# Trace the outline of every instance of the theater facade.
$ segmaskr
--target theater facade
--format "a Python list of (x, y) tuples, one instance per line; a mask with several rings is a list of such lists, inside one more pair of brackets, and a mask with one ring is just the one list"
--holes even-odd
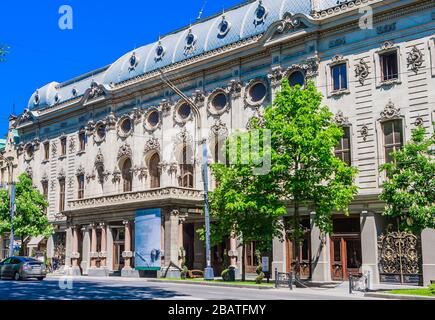
[[(211, 162), (218, 158), (218, 145), (232, 132), (246, 129), (251, 117), (261, 118), (265, 107), (271, 103), (283, 78), (288, 78), (292, 86), (313, 80), (345, 133), (334, 154), (360, 171), (356, 181), (360, 192), (350, 207), (350, 217), (338, 212), (334, 215), (334, 229), (331, 235), (322, 235), (313, 221), (313, 210), (307, 207), (303, 212), (306, 237), (301, 246), (302, 276), (317, 281), (346, 280), (349, 274), (370, 273), (372, 282), (417, 283), (435, 281), (435, 230), (427, 230), (417, 236), (395, 232), (395, 223), (382, 217), (384, 205), (378, 198), (384, 177), (378, 170), (380, 165), (391, 160), (389, 154), (409, 141), (412, 128), (423, 126), (433, 135), (435, 115), (435, 8), (433, 0), (356, 0), (352, 1), (314, 0), (259, 0), (249, 1), (162, 37), (157, 41), (127, 53), (112, 64), (62, 83), (52, 82), (34, 91), (23, 114), (10, 117), (10, 128), (19, 138), (8, 154), (14, 154), (14, 176), (26, 171), (49, 201), (48, 216), (56, 231), (47, 243), (48, 257), (61, 262), (70, 274), (138, 276), (141, 271), (155, 271), (172, 276), (179, 276), (178, 267), (183, 256), (189, 269), (205, 269), (205, 247), (196, 231), (204, 226), (203, 206), (202, 143), (206, 139)], [(212, 249), (212, 264), (219, 275), (225, 264), (241, 268), (242, 250), (237, 239), (228, 238)], [(275, 240), (269, 256), (271, 270), (291, 271), (296, 260), (293, 242), (285, 237), (286, 241)], [(258, 263), (254, 242), (246, 248), (246, 271), (254, 273)], [(3, 182), (7, 182), (7, 164), (4, 145), (0, 157)], [(167, 78), (197, 106), (191, 106), (167, 84)], [(392, 261), (390, 252), (401, 252)], [(210, 175), (211, 189), (216, 184)], [(292, 217), (291, 205), (287, 218)]]

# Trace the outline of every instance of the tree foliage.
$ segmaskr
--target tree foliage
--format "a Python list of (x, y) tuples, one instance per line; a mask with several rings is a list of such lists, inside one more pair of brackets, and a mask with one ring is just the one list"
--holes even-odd
[(0, 62), (4, 61), (4, 59), (7, 53), (9, 48), (5, 45), (0, 44)]
[[(43, 195), (32, 185), (32, 181), (25, 173), (19, 176), (16, 186), (16, 196), (15, 200), (16, 208), (13, 221), (14, 233), (17, 236), (21, 237), (22, 239), (27, 236), (37, 236), (42, 235), (48, 237), (53, 233), (52, 225), (48, 222), (48, 218), (44, 211), (49, 206)], [(0, 190), (0, 233), (9, 232), (11, 228), (10, 205), (10, 200), (8, 191), (4, 190)]]
[(382, 165), (380, 171), (386, 173), (387, 180), (383, 183), (383, 190), (379, 198), (386, 202), (386, 207), (384, 212), (384, 216), (395, 218), (399, 220), (399, 229), (414, 232), (418, 235), (424, 228), (435, 228), (435, 171), (434, 152), (435, 140), (434, 136), (430, 137), (426, 137), (426, 131), (422, 126), (412, 131), (412, 138), (410, 142), (404, 145), (402, 149), (392, 153), (393, 162)]

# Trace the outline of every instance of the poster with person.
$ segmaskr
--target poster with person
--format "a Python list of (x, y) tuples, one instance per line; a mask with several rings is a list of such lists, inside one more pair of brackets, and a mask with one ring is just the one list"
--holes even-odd
[(158, 271), (161, 269), (161, 209), (148, 209), (146, 210), (140, 210), (136, 211), (135, 224), (135, 270)]

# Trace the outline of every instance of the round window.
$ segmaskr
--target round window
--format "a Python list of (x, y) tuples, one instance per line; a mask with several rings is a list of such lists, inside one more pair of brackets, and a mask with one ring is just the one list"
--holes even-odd
[(105, 137), (106, 133), (106, 129), (105, 125), (102, 124), (97, 127), (97, 136), (101, 139), (103, 139)]
[(252, 86), (249, 91), (249, 95), (250, 95), (252, 102), (257, 102), (261, 101), (265, 98), (267, 93), (267, 89), (265, 85), (263, 83), (259, 82)]
[(218, 110), (220, 110), (224, 109), (227, 105), (227, 96), (223, 93), (219, 93), (213, 98), (212, 103), (213, 107)]
[(185, 103), (179, 107), (178, 112), (179, 116), (183, 119), (187, 119), (191, 114), (191, 106), (189, 104)]
[(191, 45), (192, 47), (195, 41), (195, 35), (191, 33), (187, 36), (186, 41), (187, 46), (191, 47)]
[(157, 126), (160, 120), (160, 117), (158, 112), (157, 111), (153, 111), (149, 114), (148, 118), (148, 122), (151, 127), (153, 127)]
[(257, 10), (256, 15), (258, 20), (263, 20), (266, 14), (266, 8), (263, 6), (259, 6)]
[(121, 130), (125, 133), (129, 133), (131, 131), (132, 127), (132, 122), (130, 118), (127, 118), (123, 120), (121, 124)]
[(293, 86), (299, 85), (302, 87), (304, 86), (305, 82), (305, 78), (302, 72), (300, 71), (294, 71), (289, 77), (289, 82), (290, 86), (295, 87)]

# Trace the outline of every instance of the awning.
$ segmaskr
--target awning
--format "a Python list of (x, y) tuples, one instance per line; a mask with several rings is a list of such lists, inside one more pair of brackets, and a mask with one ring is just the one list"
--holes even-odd
[(39, 244), (44, 238), (44, 236), (38, 236), (36, 237), (32, 237), (28, 244), (26, 245), (29, 247), (37, 247)]

